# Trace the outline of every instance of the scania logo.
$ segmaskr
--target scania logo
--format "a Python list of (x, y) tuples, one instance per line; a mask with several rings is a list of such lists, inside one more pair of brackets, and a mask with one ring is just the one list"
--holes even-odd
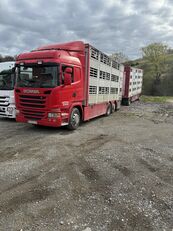
[(39, 90), (25, 89), (24, 88), (23, 93), (39, 94), (40, 93)]

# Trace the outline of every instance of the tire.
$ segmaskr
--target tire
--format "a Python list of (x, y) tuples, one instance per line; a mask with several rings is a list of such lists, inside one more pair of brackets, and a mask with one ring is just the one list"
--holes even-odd
[(110, 103), (109, 102), (106, 112), (106, 114), (104, 115), (109, 116), (110, 115), (112, 111), (112, 107)]
[(112, 109), (111, 113), (114, 113), (116, 110), (116, 106), (114, 102), (112, 105)]
[(80, 123), (81, 117), (79, 110), (77, 108), (73, 108), (71, 112), (68, 126), (67, 126), (69, 130), (75, 130), (79, 127)]
[(129, 98), (127, 101), (127, 106), (130, 106), (131, 102)]
[(117, 101), (115, 109), (115, 111), (118, 111), (119, 110), (121, 106), (121, 102), (119, 101)]

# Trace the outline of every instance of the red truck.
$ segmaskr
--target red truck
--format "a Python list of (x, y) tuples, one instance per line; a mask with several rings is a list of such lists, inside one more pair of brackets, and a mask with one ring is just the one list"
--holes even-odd
[(77, 128), (81, 121), (86, 121), (103, 114), (108, 115), (120, 107), (122, 96), (122, 87), (124, 75), (124, 66), (116, 62), (116, 60), (112, 59), (102, 52), (92, 46), (81, 41), (76, 41), (67, 43), (42, 46), (30, 52), (21, 54), (17, 57), (16, 68), (17, 77), (15, 90), (16, 108), (16, 120), (19, 122), (25, 122), (39, 125), (57, 127), (67, 125), (69, 129), (73, 130)]
[(143, 75), (143, 70), (138, 68), (127, 66), (126, 65), (124, 69), (125, 71), (125, 79), (123, 83), (123, 89), (122, 104), (125, 105), (129, 106), (131, 102), (132, 102), (139, 99), (140, 96), (142, 91)]

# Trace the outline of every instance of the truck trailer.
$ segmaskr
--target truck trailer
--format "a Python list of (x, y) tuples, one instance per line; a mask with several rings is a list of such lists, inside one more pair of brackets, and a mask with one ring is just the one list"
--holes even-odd
[(14, 65), (15, 67), (15, 62), (1, 62), (0, 65), (0, 117), (13, 118), (15, 118), (15, 103), (14, 94), (15, 76), (15, 72)]
[(129, 106), (131, 102), (138, 100), (140, 96), (142, 91), (143, 75), (143, 70), (138, 68), (127, 66), (125, 66), (125, 78), (123, 84), (123, 89), (122, 104), (125, 105)]
[(81, 41), (75, 41), (67, 43), (48, 45), (40, 47), (30, 52), (21, 54), (17, 57), (16, 66), (16, 72), (17, 78), (15, 92), (17, 110), (16, 111), (16, 120), (19, 122), (24, 122), (39, 125), (57, 127), (67, 125), (69, 129), (73, 130), (77, 128), (81, 121), (86, 121), (101, 115), (109, 115), (117, 109), (119, 108), (122, 100), (122, 87), (124, 75), (124, 66), (92, 46)]

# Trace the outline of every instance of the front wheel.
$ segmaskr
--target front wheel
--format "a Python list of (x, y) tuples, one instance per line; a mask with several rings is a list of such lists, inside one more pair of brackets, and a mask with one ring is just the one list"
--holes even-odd
[(71, 112), (70, 119), (69, 120), (68, 129), (72, 130), (76, 130), (78, 127), (80, 123), (81, 117), (79, 110), (77, 108), (73, 108)]

